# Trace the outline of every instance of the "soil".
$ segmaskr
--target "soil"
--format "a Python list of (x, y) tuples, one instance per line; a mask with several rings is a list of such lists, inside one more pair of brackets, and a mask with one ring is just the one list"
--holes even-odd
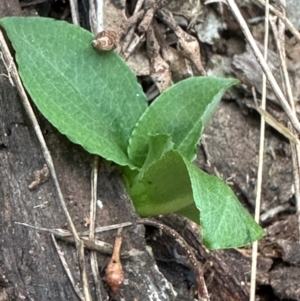
[[(20, 222), (39, 227), (68, 229), (64, 215), (60, 209), (52, 179), (47, 177), (33, 190), (27, 189), (34, 179), (34, 172), (42, 169), (45, 163), (40, 146), (16, 90), (5, 76), (0, 76), (0, 202), (1, 206), (0, 217), (0, 300), (78, 300), (64, 270), (49, 235), (15, 223)], [(186, 1), (176, 1), (170, 7), (183, 29), (200, 40), (202, 63), (208, 74), (236, 77), (240, 80), (240, 84), (227, 93), (206, 129), (199, 145), (198, 165), (207, 172), (221, 177), (232, 187), (242, 204), (253, 214), (255, 206), (260, 127), (260, 116), (255, 108), (251, 87), (255, 87), (259, 97), (261, 92), (261, 72), (259, 66), (246, 43), (241, 29), (226, 6), (217, 4), (203, 6), (202, 10), (191, 29), (187, 29), (187, 24), (194, 20), (196, 0), (191, 8)], [(101, 159), (98, 186), (98, 197), (104, 208), (97, 211), (97, 227), (130, 221), (135, 225), (123, 230), (123, 250), (136, 252), (136, 256), (122, 259), (126, 282), (117, 296), (111, 293), (102, 279), (109, 256), (101, 253), (97, 255), (100, 268), (102, 300), (194, 300), (195, 280), (190, 270), (175, 257), (183, 251), (167, 234), (152, 227), (137, 225), (137, 217), (130, 199), (127, 195), (119, 175), (113, 165)], [(266, 131), (262, 195), (262, 206), (261, 222), (266, 234), (259, 244), (256, 300), (262, 301), (273, 300), (300, 300), (300, 276), (299, 229), (295, 201), (291, 151), (289, 141), (268, 125)], [(177, 230), (192, 247), (202, 268), (211, 300), (249, 300), (251, 263), (251, 247), (232, 250), (207, 251), (199, 242), (200, 234), (193, 224), (178, 216), (165, 216), (159, 220)], [(36, 109), (38, 120), (53, 159), (67, 206), (78, 231), (86, 231), (88, 226), (91, 167), (94, 158), (80, 147), (71, 143), (45, 120)], [(0, 2), (0, 17), (15, 15), (38, 15), (71, 21), (69, 4), (64, 1), (14, 1)], [(141, 46), (129, 61), (129, 65), (135, 70), (148, 95), (158, 95), (158, 90), (153, 85), (149, 64), (144, 50)], [(295, 99), (299, 98), (299, 44), (288, 30), (286, 34), (287, 60)], [(237, 1), (242, 13), (249, 22), (251, 31), (258, 43), (263, 44), (264, 27), (261, 18), (265, 12), (250, 1)], [(117, 29), (125, 16), (117, 18), (123, 10), (125, 1), (105, 1), (105, 23), (108, 29)], [(58, 242), (68, 264), (78, 286), (80, 279), (74, 244)], [(286, 124), (287, 119), (270, 87), (267, 94), (269, 111), (279, 120)], [(277, 53), (274, 38), (270, 36), (269, 63), (275, 77), (279, 78)], [(88, 1), (79, 1), (79, 7), (82, 27), (89, 28), (88, 14)], [(112, 244), (117, 232), (104, 232), (97, 238)], [(92, 298), (96, 299), (88, 256), (90, 251), (86, 250), (86, 261), (92, 289)], [(185, 71), (174, 74), (175, 81), (186, 77)], [(0, 74), (6, 74), (7, 70), (0, 59)], [(134, 9), (134, 0), (127, 3), (128, 12)], [(214, 26), (215, 30), (209, 33), (208, 26)], [(174, 38), (171, 32), (167, 38)]]

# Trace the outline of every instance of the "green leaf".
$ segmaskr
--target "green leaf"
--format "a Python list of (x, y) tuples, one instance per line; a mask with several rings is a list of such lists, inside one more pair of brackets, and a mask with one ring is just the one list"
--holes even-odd
[(139, 174), (142, 175), (146, 171), (147, 171), (150, 166), (151, 165), (161, 159), (165, 153), (173, 149), (174, 145), (175, 144), (171, 141), (171, 137), (168, 135), (162, 134), (158, 134), (156, 135), (145, 138), (150, 140), (149, 141), (149, 147), (147, 156), (145, 161), (141, 169)]
[(46, 118), (72, 141), (81, 145), (91, 153), (97, 154), (120, 165), (127, 180), (126, 184), (140, 215), (156, 215), (177, 212), (201, 224), (203, 243), (210, 249), (236, 247), (248, 244), (262, 236), (263, 231), (243, 208), (229, 187), (220, 180), (203, 172), (190, 162), (195, 158), (195, 147), (207, 122), (213, 113), (225, 90), (236, 82), (235, 80), (203, 77), (199, 78), (190, 78), (175, 85), (166, 91), (147, 109), (146, 97), (133, 74), (119, 56), (112, 52), (95, 52), (91, 46), (92, 34), (79, 27), (51, 19), (10, 17), (0, 20), (0, 24), (6, 31), (16, 52), (16, 57), (23, 82), (36, 105)]
[(81, 145), (91, 153), (97, 154), (120, 165), (131, 165), (127, 155), (127, 147), (129, 138), (136, 123), (147, 107), (146, 98), (134, 75), (118, 55), (113, 52), (106, 52), (98, 53), (92, 48), (91, 43), (94, 37), (91, 33), (81, 28), (62, 21), (38, 17), (9, 17), (1, 20), (0, 24), (5, 30), (15, 50), (20, 75), (27, 90), (38, 108), (48, 120), (72, 141)]
[(193, 202), (193, 203), (177, 211), (176, 210), (176, 214), (178, 214), (186, 217), (192, 221), (199, 225), (200, 223), (200, 213), (198, 209), (195, 204), (195, 202)]
[(128, 151), (129, 158), (133, 161), (136, 166), (141, 167), (145, 161), (148, 151), (149, 145), (149, 141), (148, 137), (152, 135), (163, 134), (170, 136), (175, 148), (185, 157), (190, 160), (195, 159), (196, 153), (196, 145), (200, 138), (204, 127), (215, 110), (224, 92), (231, 86), (238, 82), (233, 79), (225, 79), (210, 77), (193, 77), (182, 81), (171, 87), (165, 91), (152, 103), (139, 120), (134, 130), (130, 139)]
[(195, 204), (200, 212), (200, 223), (203, 240), (204, 245), (210, 249), (229, 248), (233, 248), (247, 245), (261, 238), (264, 233), (260, 226), (255, 222), (251, 216), (243, 207), (229, 186), (217, 177), (207, 174), (201, 170), (187, 159), (184, 159), (191, 181)]
[(204, 245), (210, 249), (231, 248), (247, 245), (262, 237), (263, 231), (246, 210), (242, 206), (230, 188), (221, 180), (205, 173), (199, 169), (187, 159), (183, 158), (179, 152), (172, 150), (164, 154), (162, 158), (151, 165), (140, 180), (135, 182), (132, 186), (128, 186), (128, 189), (138, 212), (143, 216), (164, 214), (171, 213), (178, 213), (183, 215), (198, 223), (201, 228), (201, 232)]
[(143, 178), (144, 174), (154, 162), (156, 162), (160, 160), (166, 152), (172, 150), (174, 144), (172, 142), (170, 136), (161, 134), (149, 137), (149, 149), (147, 157), (143, 166), (139, 169), (132, 169), (128, 167), (120, 168), (120, 172), (123, 174), (125, 182), (129, 185), (126, 186), (131, 187), (137, 183)]
[(188, 172), (184, 162), (181, 156), (177, 151), (172, 150), (163, 154), (162, 158), (153, 163), (142, 176), (137, 175), (134, 180), (128, 179), (127, 184), (127, 188), (134, 203), (137, 212), (142, 216), (160, 215), (177, 212), (194, 203), (190, 180)]

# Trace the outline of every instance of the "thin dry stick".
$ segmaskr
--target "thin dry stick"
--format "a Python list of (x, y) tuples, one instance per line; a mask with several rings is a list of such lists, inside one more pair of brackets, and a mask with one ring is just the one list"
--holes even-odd
[[(282, 20), (282, 21), (285, 25), (291, 32), (296, 38), (300, 43), (300, 34), (299, 32), (289, 20), (290, 19), (286, 18), (286, 15), (282, 13), (271, 5), (269, 5), (269, 8), (272, 13)], [(252, 0), (253, 2), (262, 7), (264, 7), (266, 6), (266, 2), (263, 0)]]
[(178, 48), (181, 53), (193, 66), (197, 74), (206, 75), (206, 72), (202, 64), (200, 51), (200, 47), (199, 43), (196, 38), (191, 35), (187, 34), (176, 22), (172, 14), (167, 10), (161, 9), (158, 13), (159, 18), (169, 27), (173, 30), (176, 35), (178, 39)]
[(173, 229), (166, 225), (158, 221), (150, 219), (144, 218), (138, 221), (139, 224), (141, 224), (153, 226), (159, 229), (168, 235), (174, 238), (175, 241), (185, 250), (187, 258), (187, 262), (190, 268), (194, 271), (198, 285), (198, 297), (199, 301), (208, 301), (210, 300), (205, 281), (201, 268), (195, 255), (192, 248), (189, 245), (180, 234)]
[[(95, 225), (97, 202), (97, 184), (98, 178), (99, 158), (98, 156), (94, 156), (93, 164), (92, 168), (91, 177), (91, 192), (90, 215), (89, 239), (91, 243), (95, 243)], [(92, 31), (95, 35), (99, 32), (104, 30), (103, 18), (103, 14), (104, 4), (102, 0), (89, 0), (90, 8), (90, 23)], [(92, 250), (90, 260), (91, 266), (96, 292), (96, 297), (98, 301), (102, 301), (101, 286), (102, 281), (99, 272), (97, 257), (97, 253)]]
[(138, 31), (141, 32), (146, 32), (151, 24), (155, 13), (155, 9), (152, 7), (147, 10), (141, 22), (138, 27)]
[[(135, 24), (131, 26), (131, 27), (128, 31), (125, 37), (124, 42), (122, 47), (122, 51), (121, 49), (120, 52), (124, 57), (124, 58), (128, 59), (130, 55), (135, 48), (136, 46), (139, 42), (141, 38), (136, 37), (133, 41), (132, 39), (135, 30), (136, 24)], [(135, 7), (133, 14), (134, 15), (138, 14), (141, 10), (145, 0), (138, 0)], [(142, 38), (144, 35), (145, 34), (142, 34)]]
[(292, 110), (289, 104), (281, 90), (265, 60), (258, 47), (248, 27), (237, 6), (234, 0), (226, 0), (236, 18), (250, 46), (251, 47), (256, 58), (267, 78), (274, 92), (281, 104), (284, 110), (288, 116), (294, 127), (300, 135), (300, 124), (295, 113)]
[(280, 213), (287, 212), (290, 208), (290, 204), (288, 203), (283, 204), (285, 205), (280, 205), (269, 209), (269, 210), (265, 212), (260, 215), (260, 221), (262, 222), (266, 222), (272, 219), (274, 219), (274, 217)]
[(0, 59), (2, 60), (5, 67), (8, 72), (8, 74), (5, 74), (1, 73), (0, 76), (4, 76), (4, 77), (8, 78), (8, 79), (10, 83), (13, 87), (15, 86), (13, 81), (11, 77), (11, 75), (9, 71), (11, 67), (9, 64), (8, 66), (4, 59), (3, 54), (0, 50)]
[[(285, 27), (283, 21), (279, 20), (278, 25), (279, 30), (277, 30), (275, 17), (271, 19), (272, 30), (273, 30), (279, 54), (281, 67), (283, 75), (283, 79), (285, 88), (287, 95), (288, 100), (290, 103), (292, 109), (295, 113), (295, 108), (293, 95), (286, 64), (285, 43)], [(293, 169), (295, 189), (295, 193), (296, 203), (298, 218), (298, 222), (299, 234), (300, 232), (300, 186), (299, 179), (300, 157), (300, 149), (299, 144), (295, 145), (291, 144), (292, 158)], [(283, 1), (284, 8), (286, 5), (285, 1)], [(285, 17), (286, 13), (284, 10), (283, 14)]]
[(96, 215), (97, 195), (97, 188), (98, 172), (99, 158), (98, 156), (94, 156), (93, 165), (91, 175), (91, 194), (90, 213), (90, 221), (89, 234), (89, 238), (92, 242), (95, 238), (95, 221)]
[[(90, 213), (90, 217), (89, 238), (91, 242), (94, 242), (95, 238), (95, 221), (96, 217), (97, 199), (97, 186), (98, 174), (99, 158), (98, 156), (94, 156), (94, 160), (93, 165), (91, 176), (91, 194)], [(96, 289), (96, 296), (98, 301), (102, 301), (101, 288), (101, 279), (99, 273), (99, 269), (97, 259), (97, 253), (93, 251), (92, 253), (91, 251), (91, 257), (90, 259), (92, 271), (93, 276)]]
[[(298, 229), (300, 235), (300, 169), (300, 158), (299, 160), (300, 149), (299, 145), (291, 144), (292, 156), (293, 171), (295, 188), (296, 207), (297, 211), (298, 221)], [(288, 124), (289, 128), (293, 128), (292, 127), (290, 123)], [(300, 243), (300, 236), (299, 234), (298, 240)]]
[[(52, 158), (46, 144), (40, 128), (22, 84), (12, 57), (10, 53), (1, 30), (0, 32), (0, 46), (2, 50), (4, 58), (6, 62), (12, 68), (7, 72), (10, 72), (13, 80), (16, 86), (21, 99), (23, 105), (28, 116), (32, 123), (33, 127), (41, 146), (42, 151), (51, 174), (58, 196), (59, 202), (67, 219), (70, 228), (75, 241), (77, 251), (78, 255), (79, 266), (82, 271), (82, 283), (88, 283), (87, 276), (84, 259), (84, 244), (80, 239), (78, 235), (77, 231), (66, 206), (63, 195), (61, 191), (52, 159)], [(90, 301), (91, 299), (89, 290), (85, 290), (84, 293), (86, 301)]]
[(256, 109), (260, 114), (264, 116), (265, 122), (275, 129), (292, 142), (296, 144), (298, 144), (300, 143), (298, 138), (294, 131), (290, 131), (290, 129), (282, 124), (283, 123), (278, 122), (271, 114), (259, 107), (258, 103), (256, 103)]
[(52, 233), (51, 236), (51, 237), (57, 252), (57, 255), (58, 253), (62, 265), (70, 281), (75, 292), (81, 301), (85, 301), (85, 299), (81, 291), (77, 285), (76, 284), (71, 272), (64, 255), (56, 241), (55, 237)]
[[(19, 224), (33, 229), (51, 234), (53, 234), (57, 237), (61, 238), (66, 237), (71, 237), (72, 235), (73, 234), (69, 231), (64, 229), (51, 229), (39, 227), (36, 227), (25, 223), (15, 222), (15, 224)], [(127, 227), (133, 225), (133, 223), (131, 222), (126, 222), (122, 223), (117, 224), (100, 227), (95, 228), (95, 233), (100, 233), (117, 229)], [(89, 231), (82, 231), (84, 232), (79, 232), (77, 233), (81, 236), (80, 237), (84, 238), (84, 236), (89, 236)]]
[(285, 28), (283, 23), (279, 20), (278, 25), (280, 27), (280, 31), (279, 32), (276, 26), (277, 17), (271, 17), (270, 20), (272, 30), (275, 38), (276, 44), (278, 50), (280, 61), (281, 69), (283, 77), (283, 81), (287, 98), (292, 109), (294, 113), (295, 111), (295, 107), (293, 95), (291, 86), (288, 72), (286, 63), (285, 42), (285, 38), (284, 36), (285, 32)]
[(89, 21), (92, 33), (96, 35), (98, 33), (104, 30), (103, 17), (104, 11), (103, 13), (104, 5), (103, 0), (89, 0)]
[[(90, 241), (88, 237), (89, 233), (85, 232), (79, 233), (84, 244), (85, 249), (91, 250), (99, 252), (103, 254), (111, 255), (113, 250), (113, 246), (110, 244), (103, 241), (98, 240), (98, 239), (93, 241), (95, 242)], [(52, 229), (35, 227), (24, 223), (14, 222), (17, 224), (19, 224), (36, 230), (42, 232), (54, 235), (57, 238), (64, 241), (74, 244), (75, 242), (73, 238), (71, 233), (69, 231), (62, 229)], [(120, 227), (132, 225), (132, 223), (127, 222), (129, 223), (122, 223), (114, 225), (114, 229), (119, 229)], [(122, 251), (121, 256), (124, 257), (131, 257), (130, 252), (124, 251)], [(100, 232), (108, 231), (113, 229), (104, 229), (96, 228), (95, 233), (97, 233), (97, 229), (100, 229), (99, 233)]]
[(80, 25), (79, 20), (78, 4), (77, 0), (70, 0), (71, 13), (72, 19), (72, 23), (76, 25)]
[[(105, 241), (99, 240), (98, 239), (93, 242), (86, 236), (82, 236), (81, 238), (83, 242), (86, 249), (99, 252), (103, 254), (111, 255), (113, 250), (113, 246)], [(22, 225), (26, 227), (34, 229), (38, 231), (54, 235), (57, 238), (64, 241), (74, 244), (75, 242), (70, 232), (63, 229), (51, 229), (35, 227), (24, 223), (17, 223), (16, 221), (16, 224)], [(121, 256), (124, 257), (131, 257), (130, 252), (124, 251), (123, 250)], [(118, 228), (122, 227), (122, 223), (118, 225), (117, 229)], [(83, 235), (87, 235), (86, 233)]]
[[(261, 115), (260, 136), (259, 161), (257, 180), (256, 202), (255, 205), (255, 222), (259, 223), (261, 203), (262, 174), (263, 170), (264, 147), (265, 133), (265, 119), (263, 115)], [(251, 273), (250, 296), (250, 301), (255, 301), (256, 287), (257, 260), (258, 245), (258, 241), (255, 241), (252, 246), (252, 258)], [(267, 5), (265, 11), (265, 24), (264, 47), (264, 58), (267, 62), (268, 47), (269, 31), (269, 17), (268, 0), (267, 1)], [(263, 73), (262, 84), (262, 109), (265, 110), (266, 108), (266, 90), (267, 92), (266, 83), (266, 77)], [(253, 88), (254, 96), (255, 94), (255, 89)]]

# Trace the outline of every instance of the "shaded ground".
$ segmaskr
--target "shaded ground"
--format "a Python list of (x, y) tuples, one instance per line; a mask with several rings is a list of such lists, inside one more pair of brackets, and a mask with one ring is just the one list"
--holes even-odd
[[(258, 155), (260, 115), (256, 112), (250, 87), (255, 86), (259, 94), (261, 90), (261, 73), (254, 57), (246, 45), (242, 32), (225, 5), (222, 12), (219, 5), (202, 6), (200, 11), (194, 11), (197, 0), (191, 7), (186, 1), (178, 1), (170, 6), (184, 30), (200, 38), (202, 59), (205, 70), (212, 74), (236, 77), (240, 79), (240, 85), (231, 91), (224, 99), (207, 129), (199, 147), (198, 161), (200, 166), (210, 173), (220, 176), (230, 184), (245, 207), (253, 214), (254, 208)], [(300, 300), (299, 237), (293, 189), (293, 178), (290, 147), (288, 141), (270, 127), (267, 127), (265, 146), (262, 209), (262, 224), (265, 228), (266, 235), (259, 245), (257, 285), (257, 300)], [(197, 244), (197, 235), (190, 225), (176, 217), (171, 217), (163, 220), (181, 233), (194, 248), (199, 260), (202, 264), (208, 288), (212, 295), (212, 300), (230, 300), (217, 294), (218, 290), (229, 291), (233, 300), (248, 300), (250, 277), (251, 249), (216, 251), (208, 253)], [(41, 125), (56, 164), (70, 212), (78, 228), (83, 230), (88, 215), (89, 175), (90, 157), (78, 147), (70, 157), (69, 150), (75, 147), (41, 118)], [(174, 251), (181, 253), (165, 235), (150, 227), (146, 227), (147, 244), (151, 245), (158, 265), (168, 281), (172, 283), (180, 295), (176, 300), (192, 300), (193, 288), (193, 277), (188, 269), (174, 258)], [(287, 33), (288, 64), (293, 86), (293, 93), (296, 100), (299, 95), (299, 45), (289, 33)], [(70, 20), (70, 10), (68, 4), (59, 1), (55, 2), (46, 2), (42, 4), (27, 7), (25, 12), (32, 14), (36, 9), (41, 15)], [(136, 70), (148, 94), (154, 95), (158, 93), (151, 84), (149, 64), (143, 46), (131, 62), (132, 67)], [(16, 181), (24, 180), (28, 184), (32, 179), (32, 175), (28, 175), (24, 165), (30, 166), (32, 171), (41, 167), (44, 163), (40, 156), (33, 166), (31, 160), (24, 164), (24, 159), (30, 150), (36, 148), (35, 144), (27, 145), (26, 155), (19, 160), (15, 158), (11, 164), (18, 171)], [(124, 221), (120, 216), (125, 217), (118, 204), (112, 205), (113, 195), (106, 195), (99, 191), (99, 196), (104, 203), (107, 211), (100, 217), (105, 224)], [(5, 261), (8, 256), (3, 243), (1, 252), (0, 269), (5, 276), (0, 286), (14, 297), (2, 300), (22, 300), (20, 296), (14, 294), (11, 290), (19, 291), (11, 285), (15, 275), (7, 275)], [(240, 1), (241, 10), (248, 21), (264, 16), (263, 10), (246, 1)], [(121, 21), (109, 16), (118, 15), (122, 2), (107, 1), (108, 13), (106, 23), (116, 28)], [(143, 229), (133, 234), (128, 231), (125, 241), (126, 249), (145, 247), (143, 241), (134, 246), (137, 240), (143, 240)], [(111, 185), (111, 192), (116, 191), (120, 195), (124, 194), (110, 168), (105, 166), (103, 182), (111, 180), (111, 184), (103, 183), (99, 186)], [(271, 90), (268, 91), (268, 98), (270, 109), (277, 119), (286, 122), (286, 118)], [(40, 220), (28, 219), (28, 223), (52, 227), (64, 218), (53, 219), (44, 211)], [(263, 19), (257, 19), (249, 25), (258, 43), (263, 43)], [(278, 66), (278, 58), (272, 36), (270, 46), (270, 64), (275, 75), (279, 77)], [(18, 116), (19, 121), (13, 120), (14, 124), (22, 124), (9, 129), (13, 134), (24, 136), (23, 127), (28, 128), (25, 116)], [(28, 255), (29, 245), (26, 250), (21, 251), (23, 262), (12, 261), (12, 265), (32, 265), (32, 271), (38, 263)], [(80, 5), (83, 26), (87, 26), (87, 3), (83, 0)], [(49, 199), (49, 194), (36, 190), (33, 197), (38, 205), (41, 199)], [(14, 227), (7, 222), (11, 217), (2, 216), (2, 233)], [(53, 261), (60, 270), (60, 265), (53, 250), (49, 250), (49, 270)], [(10, 151), (11, 144), (5, 142), (3, 134), (0, 146), (3, 154)], [(133, 300), (144, 288), (135, 283), (136, 288), (126, 300)], [(33, 275), (29, 274), (27, 267), (23, 272), (24, 290)], [(137, 277), (133, 271), (133, 262), (126, 262), (125, 267), (132, 278)], [(32, 247), (33, 252), (43, 247), (39, 236)], [(16, 144), (14, 152), (21, 154), (26, 146)], [(178, 79), (186, 77), (186, 72), (180, 69), (179, 73), (172, 74)], [(24, 234), (24, 240), (34, 234), (18, 228)], [(112, 243), (114, 238), (109, 235), (103, 235), (103, 239)], [(68, 280), (62, 275), (61, 286), (68, 285)], [(186, 26), (193, 21), (195, 26), (189, 31)], [(68, 288), (64, 298), (70, 297), (72, 289)], [(2, 180), (2, 191), (8, 191), (3, 188), (10, 185)], [(172, 32), (167, 34), (171, 45), (173, 36)], [(13, 197), (3, 193), (2, 199)], [(134, 219), (134, 214), (129, 209), (128, 213)], [(81, 181), (85, 183), (82, 187), (78, 186)], [(77, 178), (75, 182), (66, 179)], [(15, 162), (23, 162), (17, 167)], [(4, 110), (3, 99), (1, 110)], [(105, 261), (102, 257), (100, 265)], [(193, 18), (199, 13), (198, 19)], [(274, 214), (274, 208), (279, 209)]]

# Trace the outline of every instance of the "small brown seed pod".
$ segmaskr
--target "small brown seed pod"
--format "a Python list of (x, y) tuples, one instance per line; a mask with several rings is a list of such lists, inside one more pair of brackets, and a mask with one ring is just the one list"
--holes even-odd
[(96, 36), (96, 39), (92, 41), (92, 46), (98, 51), (109, 51), (115, 49), (117, 46), (119, 38), (118, 37), (117, 33), (114, 31), (108, 30), (107, 30), (99, 32)]
[(120, 259), (120, 251), (122, 242), (122, 238), (121, 236), (117, 236), (115, 240), (114, 248), (112, 256), (108, 264), (106, 269), (105, 280), (108, 286), (113, 293), (115, 293), (120, 289), (123, 284), (124, 280), (124, 273)]

